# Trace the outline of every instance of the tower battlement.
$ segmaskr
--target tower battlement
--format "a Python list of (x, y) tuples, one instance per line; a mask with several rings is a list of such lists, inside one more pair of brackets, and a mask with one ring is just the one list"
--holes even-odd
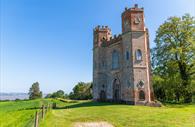
[(104, 39), (100, 40), (102, 41), (102, 43), (101, 47), (108, 47), (108, 46), (121, 41), (122, 39), (122, 35), (120, 34), (112, 36), (111, 36), (109, 40)]
[(94, 32), (105, 31), (110, 31), (111, 33), (111, 29), (107, 26), (102, 25), (102, 26), (99, 25), (94, 28)]
[(107, 26), (101, 26), (99, 25), (95, 27), (93, 31), (94, 35), (94, 47), (98, 46), (99, 48), (102, 44), (102, 42), (106, 40), (106, 41), (110, 41), (110, 37), (112, 36), (111, 29)]
[(128, 8), (129, 7), (125, 7), (125, 9), (123, 13), (122, 14), (122, 15), (127, 12), (136, 11), (142, 11), (143, 13), (144, 9), (143, 7), (139, 8), (137, 3), (136, 5), (135, 3), (134, 7)]
[(112, 44), (120, 41), (121, 39), (122, 41), (122, 35), (120, 34), (116, 35), (114, 35), (114, 36), (110, 38), (109, 44)]

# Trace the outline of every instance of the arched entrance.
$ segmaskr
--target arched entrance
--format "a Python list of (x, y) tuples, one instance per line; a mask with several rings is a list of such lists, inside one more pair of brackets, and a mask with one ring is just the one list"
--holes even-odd
[(104, 102), (105, 100), (106, 102), (106, 92), (103, 90), (101, 90), (100, 93), (100, 101)]
[(116, 102), (120, 102), (120, 97), (121, 89), (120, 91), (121, 86), (120, 88), (120, 83), (118, 79), (114, 79), (113, 84), (113, 101)]
[(145, 99), (145, 94), (143, 90), (142, 89), (139, 93), (139, 99), (140, 101), (144, 101)]

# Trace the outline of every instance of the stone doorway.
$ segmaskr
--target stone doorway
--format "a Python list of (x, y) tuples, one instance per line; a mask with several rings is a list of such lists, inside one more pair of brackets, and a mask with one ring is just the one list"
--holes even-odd
[(145, 94), (143, 90), (142, 89), (139, 93), (139, 99), (140, 101), (144, 101), (145, 99)]
[(101, 90), (100, 95), (100, 101), (104, 102), (105, 100), (106, 102), (106, 92), (103, 90)]
[(116, 102), (120, 102), (120, 96), (121, 90), (120, 83), (118, 79), (114, 79), (113, 84), (113, 101)]

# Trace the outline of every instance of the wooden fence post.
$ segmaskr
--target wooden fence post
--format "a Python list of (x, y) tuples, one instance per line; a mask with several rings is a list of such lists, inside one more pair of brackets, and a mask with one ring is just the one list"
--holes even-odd
[(36, 110), (35, 117), (35, 122), (34, 127), (38, 127), (39, 118), (38, 113)]
[(55, 109), (56, 107), (56, 103), (53, 103), (53, 104), (52, 108)]
[(49, 109), (49, 104), (48, 103), (46, 108), (48, 113)]
[(45, 107), (46, 106), (42, 105), (42, 120), (44, 117)]

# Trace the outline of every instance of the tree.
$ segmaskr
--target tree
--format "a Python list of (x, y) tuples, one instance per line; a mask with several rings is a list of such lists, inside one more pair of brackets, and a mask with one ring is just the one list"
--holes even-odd
[(52, 94), (50, 93), (46, 95), (45, 98), (51, 98)]
[(69, 96), (70, 99), (83, 100), (88, 99), (92, 99), (92, 83), (88, 83), (80, 82), (76, 85), (75, 86), (73, 89), (73, 93), (72, 91)]
[(51, 96), (51, 98), (64, 98), (64, 94), (65, 94), (63, 90), (58, 90), (58, 91), (53, 93)]
[(40, 91), (39, 84), (40, 83), (36, 82), (35, 83), (34, 82), (29, 90), (29, 94), (28, 92), (29, 96), (29, 99), (35, 99), (42, 98), (42, 92)]
[(152, 60), (153, 62), (153, 70), (154, 74), (158, 75), (164, 79), (169, 83), (174, 86), (174, 93), (178, 101), (181, 96), (184, 98), (184, 102), (191, 102), (192, 100), (192, 85), (191, 81), (194, 76), (195, 72), (195, 19), (188, 14), (186, 14), (182, 17), (171, 17), (163, 24), (159, 27), (156, 33), (156, 40), (155, 38), (156, 47), (152, 50), (153, 54)]
[(58, 91), (51, 94), (47, 94), (45, 98), (65, 98), (65, 94), (66, 96), (67, 99), (67, 94), (63, 93), (65, 92), (62, 90), (58, 90)]

